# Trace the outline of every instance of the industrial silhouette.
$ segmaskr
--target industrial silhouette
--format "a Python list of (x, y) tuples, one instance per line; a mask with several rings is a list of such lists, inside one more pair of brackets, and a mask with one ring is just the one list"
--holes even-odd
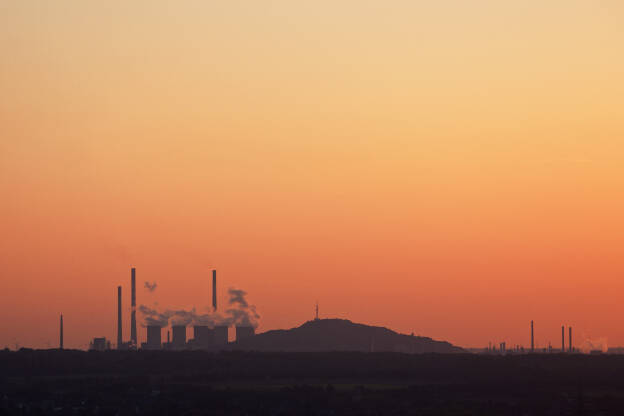
[[(224, 315), (217, 313), (217, 271), (212, 269), (212, 313), (203, 315), (193, 309), (189, 311), (180, 310), (159, 312), (143, 305), (139, 308), (145, 318), (146, 342), (138, 343), (136, 312), (136, 268), (131, 267), (131, 308), (130, 339), (127, 343), (123, 341), (122, 298), (122, 286), (117, 286), (117, 338), (116, 349), (121, 350), (133, 350), (137, 349), (174, 351), (191, 350), (217, 351), (231, 349), (241, 349), (263, 351), (337, 351), (344, 350), (373, 352), (390, 351), (412, 353), (439, 352), (461, 352), (466, 351), (443, 341), (436, 341), (426, 337), (417, 337), (399, 334), (386, 328), (368, 326), (339, 319), (319, 319), (319, 302), (315, 303), (314, 319), (289, 330), (274, 330), (256, 335), (257, 317), (254, 305), (250, 306), (245, 298), (246, 292), (229, 288), (230, 304)], [(561, 350), (554, 348), (549, 341), (547, 348), (537, 349), (535, 343), (535, 325), (532, 319), (530, 325), (530, 353), (566, 353), (565, 336), (565, 326), (561, 326)], [(506, 340), (495, 344), (491, 342), (482, 350), (471, 351), (503, 355), (525, 353), (525, 348), (519, 344), (508, 347)], [(103, 351), (111, 348), (111, 343), (104, 337), (95, 337), (90, 343), (90, 349)], [(568, 327), (568, 352), (575, 352), (572, 339), (572, 327)], [(63, 315), (60, 315), (59, 349), (63, 349)], [(162, 330), (168, 326), (166, 343), (162, 339)], [(187, 329), (192, 326), (192, 338), (187, 338)], [(155, 282), (148, 285), (151, 292), (157, 287)], [(234, 330), (232, 343), (230, 341), (230, 328)], [(602, 352), (596, 349), (592, 353)]]

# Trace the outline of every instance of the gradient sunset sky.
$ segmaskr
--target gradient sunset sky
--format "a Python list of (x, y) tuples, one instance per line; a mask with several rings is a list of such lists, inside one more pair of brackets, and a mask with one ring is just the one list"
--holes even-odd
[[(0, 3), (0, 280), (0, 346), (57, 347), (59, 313), (65, 316), (65, 347), (83, 348), (94, 335), (116, 340), (116, 286), (124, 289), (124, 338), (129, 338), (129, 267), (137, 267), (138, 304), (171, 308), (206, 307), (210, 302), (210, 269), (218, 268), (221, 305), (230, 286), (245, 290), (261, 316), (259, 331), (297, 326), (312, 317), (318, 299), (321, 317), (339, 317), (441, 339), (463, 346), (484, 346), (490, 341), (529, 345), (529, 320), (535, 320), (537, 346), (559, 345), (561, 325), (573, 325), (577, 345), (585, 338), (607, 337), (610, 345), (624, 345), (624, 98), (624, 3), (618, 0), (262, 1), (45, 1), (13, 0)], [(146, 279), (159, 285), (153, 294), (141, 288)]]

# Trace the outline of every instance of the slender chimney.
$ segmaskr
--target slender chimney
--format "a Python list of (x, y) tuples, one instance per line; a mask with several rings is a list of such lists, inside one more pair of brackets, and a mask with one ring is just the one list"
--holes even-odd
[(534, 352), (534, 323), (532, 319), (531, 322), (531, 352)]
[(565, 328), (566, 327), (562, 326), (561, 331), (561, 343), (562, 341), (561, 348), (561, 352), (565, 352)]
[(572, 327), (569, 327), (569, 352), (573, 352), (572, 335)]
[(122, 347), (123, 342), (122, 331), (122, 287), (118, 286), (117, 295), (118, 293), (118, 320), (117, 343), (117, 349), (121, 349)]
[(217, 309), (217, 285), (216, 274), (216, 270), (212, 270), (212, 279), (213, 287), (212, 296), (213, 310), (216, 311)]
[(136, 314), (136, 271), (134, 267), (131, 270), (131, 342), (135, 347), (138, 345), (137, 340)]
[(61, 313), (60, 318), (60, 334), (59, 347), (62, 351), (64, 347), (64, 342), (63, 335), (64, 337), (63, 330), (63, 316)]

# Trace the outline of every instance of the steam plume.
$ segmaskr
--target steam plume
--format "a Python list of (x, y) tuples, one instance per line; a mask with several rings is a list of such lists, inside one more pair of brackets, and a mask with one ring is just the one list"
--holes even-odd
[[(212, 327), (221, 325), (228, 326), (238, 325), (241, 326), (251, 326), (257, 329), (259, 316), (254, 305), (249, 305), (246, 299), (247, 292), (233, 288), (228, 289), (229, 299), (229, 307), (223, 315), (215, 312), (209, 312), (204, 314), (198, 313), (195, 308), (188, 310), (182, 309), (172, 310), (168, 309), (162, 312), (144, 305), (142, 305), (138, 308), (144, 317), (144, 326), (155, 325), (163, 327), (167, 326), (170, 321), (172, 325), (205, 325)], [(212, 308), (206, 308), (208, 311)]]
[(144, 305), (140, 305), (139, 310), (144, 316), (145, 326), (154, 326), (167, 327), (170, 316), (167, 311), (161, 313), (154, 309), (152, 309)]
[(585, 353), (589, 353), (592, 351), (600, 351), (604, 353), (608, 352), (608, 341), (606, 337), (599, 338), (595, 339), (586, 338), (584, 337), (583, 343), (579, 347), (580, 350)]

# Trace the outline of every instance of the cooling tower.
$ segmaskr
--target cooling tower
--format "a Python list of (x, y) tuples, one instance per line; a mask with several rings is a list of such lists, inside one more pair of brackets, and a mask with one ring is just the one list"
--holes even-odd
[(161, 326), (149, 325), (151, 326), (147, 326), (147, 342), (144, 344), (147, 349), (161, 349), (162, 345), (161, 338)]
[(186, 346), (186, 326), (182, 325), (173, 325), (172, 328), (172, 341), (171, 347), (174, 349), (184, 349)]
[(197, 325), (193, 327), (193, 347), (199, 349), (206, 349), (210, 347), (213, 343), (214, 337), (214, 331), (205, 325)]
[(217, 345), (226, 345), (228, 342), (228, 326), (215, 326), (214, 331), (214, 344)]

